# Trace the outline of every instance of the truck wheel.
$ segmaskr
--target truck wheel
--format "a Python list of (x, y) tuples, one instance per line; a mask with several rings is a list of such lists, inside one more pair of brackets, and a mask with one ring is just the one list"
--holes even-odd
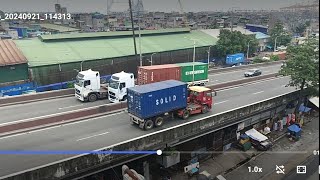
[(189, 118), (190, 114), (191, 113), (187, 110), (184, 110), (183, 115), (183, 119), (185, 120)]
[(152, 120), (148, 120), (145, 122), (144, 129), (148, 131), (149, 130), (151, 130), (154, 126), (154, 122)]
[(202, 109), (202, 113), (204, 114), (208, 112), (208, 108), (209, 109), (207, 105), (204, 105)]
[(97, 95), (95, 94), (90, 94), (88, 99), (90, 103), (91, 102), (95, 102), (97, 99)]
[(157, 127), (161, 127), (163, 125), (164, 121), (165, 120), (161, 117), (159, 117), (155, 119), (155, 126)]

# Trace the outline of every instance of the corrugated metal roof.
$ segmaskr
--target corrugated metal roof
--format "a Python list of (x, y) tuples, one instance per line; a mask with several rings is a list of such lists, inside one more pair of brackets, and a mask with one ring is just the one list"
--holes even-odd
[[(41, 66), (77, 62), (86, 61), (104, 59), (120, 57), (131, 56), (135, 54), (134, 50), (133, 37), (126, 37), (124, 38), (96, 39), (89, 40), (67, 41), (63, 41), (43, 42), (36, 38), (35, 39), (17, 40), (15, 42), (27, 58), (30, 67), (34, 67)], [(200, 31), (192, 31), (188, 33), (183, 33), (159, 35), (142, 36), (141, 43), (143, 54), (149, 53), (170, 51), (176, 50), (193, 48), (193, 41), (190, 39), (196, 39), (196, 47), (203, 47), (217, 44), (217, 39)], [(139, 47), (139, 40), (137, 37), (137, 47)]]
[(22, 64), (27, 63), (27, 59), (26, 58), (16, 45), (13, 40), (0, 40), (0, 66), (12, 65), (17, 64)]
[[(218, 38), (219, 38), (220, 32), (221, 29), (207, 29), (203, 30), (200, 30), (203, 32), (213, 37)], [(255, 33), (250, 31), (250, 30), (240, 27), (235, 27), (237, 28), (233, 28), (233, 31), (238, 31), (245, 35), (254, 35)], [(221, 28), (227, 30), (231, 30), (231, 28)]]
[[(132, 31), (118, 31), (114, 32), (105, 32), (85, 33), (79, 33), (63, 34), (43, 35), (42, 34), (39, 38), (43, 41), (56, 40), (67, 40), (78, 39), (87, 38), (85, 39), (94, 38), (102, 38), (111, 37), (111, 38), (123, 36), (125, 37), (132, 36)], [(190, 28), (174, 28), (170, 29), (150, 30), (141, 30), (141, 35), (155, 35), (159, 34), (176, 33), (185, 33), (190, 32)]]
[(256, 32), (256, 39), (260, 40), (261, 39), (266, 39), (270, 38), (270, 36), (260, 32)]
[(38, 24), (43, 28), (54, 30), (61, 32), (73, 32), (80, 31), (80, 29), (73, 28), (60, 25), (53, 24), (49, 24), (45, 23), (46, 24)]

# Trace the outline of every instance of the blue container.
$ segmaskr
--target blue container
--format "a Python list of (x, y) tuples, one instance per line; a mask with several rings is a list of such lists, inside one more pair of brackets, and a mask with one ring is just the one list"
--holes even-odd
[(137, 117), (141, 119), (146, 119), (160, 115), (169, 112), (187, 107), (187, 84), (179, 81), (173, 80), (167, 80), (169, 81), (164, 81), (135, 87), (127, 89), (128, 99), (127, 98), (128, 108), (128, 112)]
[(243, 63), (245, 62), (245, 58), (244, 53), (237, 53), (239, 54), (228, 55), (226, 59), (226, 64), (229, 65), (233, 65)]

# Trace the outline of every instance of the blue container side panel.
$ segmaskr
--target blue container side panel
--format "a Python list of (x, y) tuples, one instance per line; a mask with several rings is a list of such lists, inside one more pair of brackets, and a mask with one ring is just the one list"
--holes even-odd
[(244, 63), (245, 61), (244, 54), (242, 53), (237, 53), (239, 54), (228, 55), (226, 59), (226, 64), (231, 65), (235, 64)]
[(187, 106), (187, 84), (179, 81), (169, 80), (170, 81), (165, 81), (158, 83), (154, 83), (136, 87), (128, 89), (128, 112), (142, 119), (146, 119), (169, 112), (173, 110), (184, 108)]

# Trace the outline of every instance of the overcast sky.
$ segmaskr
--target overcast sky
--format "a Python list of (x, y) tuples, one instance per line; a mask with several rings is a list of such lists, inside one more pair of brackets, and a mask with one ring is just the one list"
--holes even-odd
[[(195, 12), (200, 11), (212, 11), (221, 10), (225, 11), (230, 9), (232, 7), (236, 7), (240, 9), (262, 9), (266, 10), (275, 9), (292, 5), (298, 3), (303, 2), (307, 3), (315, 0), (182, 0), (184, 5), (185, 11), (191, 11)], [(42, 11), (46, 12), (50, 11), (54, 11), (54, 4), (57, 3), (57, 0), (0, 0), (0, 10), (8, 12), (15, 11)], [(107, 5), (107, 0), (60, 0), (60, 4), (68, 9), (68, 12), (97, 12), (106, 13)], [(178, 0), (143, 0), (144, 6), (146, 10), (151, 11), (163, 11), (168, 12), (175, 11), (179, 11)], [(113, 0), (120, 3), (114, 4), (112, 10), (127, 9), (128, 5), (128, 0)]]

